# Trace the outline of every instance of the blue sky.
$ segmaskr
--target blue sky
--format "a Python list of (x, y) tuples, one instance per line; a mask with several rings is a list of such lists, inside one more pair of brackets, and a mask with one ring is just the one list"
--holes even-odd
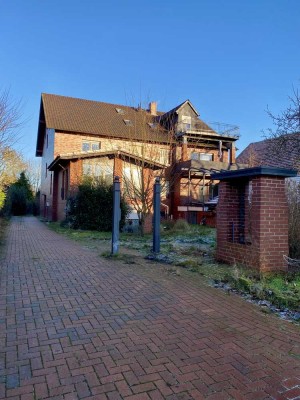
[(262, 139), (262, 130), (271, 126), (271, 122), (265, 111), (268, 107), (276, 113), (285, 108), (293, 87), (299, 87), (300, 77), (300, 0), (294, 0), (160, 0), (116, 0), (112, 1), (92, 0), (0, 0), (0, 90), (9, 88), (12, 96), (23, 101), (23, 115), (27, 121), (22, 130), (23, 138), (19, 145), (27, 157), (34, 157), (40, 100), (40, 94), (44, 92), (121, 104), (135, 105), (153, 100), (158, 102), (159, 110), (168, 110), (189, 98), (205, 122), (216, 121), (240, 126), (241, 138), (237, 144), (241, 151), (251, 142)]

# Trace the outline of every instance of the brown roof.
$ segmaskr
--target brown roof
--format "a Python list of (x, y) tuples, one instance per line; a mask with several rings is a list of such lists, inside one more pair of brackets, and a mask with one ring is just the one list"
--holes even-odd
[[(41, 155), (42, 151), (44, 132), (45, 127), (54, 129), (58, 131), (82, 133), (83, 134), (96, 135), (147, 141), (162, 143), (166, 142), (169, 143), (170, 139), (168, 131), (158, 124), (153, 128), (148, 124), (154, 122), (157, 117), (153, 116), (146, 110), (136, 108), (127, 106), (75, 98), (43, 93), (41, 100), (40, 115), (36, 155)], [(126, 120), (132, 121), (128, 126)]]
[[(170, 112), (166, 113), (158, 112), (156, 116), (152, 116), (148, 110), (126, 106), (82, 99), (56, 95), (43, 93), (41, 98), (41, 102), (36, 155), (42, 154), (45, 127), (54, 129), (58, 131), (80, 133), (84, 134), (104, 136), (161, 143), (170, 143), (171, 139), (171, 132), (164, 128), (164, 124)], [(199, 119), (199, 123), (210, 129), (210, 128)], [(156, 121), (155, 127), (149, 126)], [(125, 120), (131, 121), (130, 124), (126, 124)], [(180, 108), (184, 103), (172, 110)]]
[[(43, 93), (41, 103), (41, 119), (45, 118), (46, 127), (61, 131), (73, 132), (122, 138), (139, 139), (160, 142), (171, 141), (168, 137), (168, 132), (159, 125), (153, 129), (147, 124), (154, 121), (155, 117), (146, 110), (120, 105), (88, 100)], [(131, 125), (126, 125), (125, 120), (131, 121)], [(121, 112), (116, 111), (121, 109)]]
[(288, 134), (284, 136), (252, 143), (246, 147), (236, 159), (237, 162), (247, 164), (251, 167), (258, 166), (269, 166), (274, 167), (300, 170), (300, 132), (295, 134)]

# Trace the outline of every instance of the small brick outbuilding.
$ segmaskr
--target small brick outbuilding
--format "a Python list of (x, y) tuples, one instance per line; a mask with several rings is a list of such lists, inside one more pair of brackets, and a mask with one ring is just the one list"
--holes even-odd
[(257, 269), (261, 272), (284, 271), (287, 267), (284, 262), (283, 255), (288, 255), (288, 207), (285, 186), (285, 178), (296, 176), (296, 171), (279, 168), (267, 167), (262, 166), (235, 171), (228, 171), (214, 174), (212, 178), (220, 180), (219, 195), (219, 201), (217, 209), (217, 259), (231, 264), (240, 263), (246, 266)]

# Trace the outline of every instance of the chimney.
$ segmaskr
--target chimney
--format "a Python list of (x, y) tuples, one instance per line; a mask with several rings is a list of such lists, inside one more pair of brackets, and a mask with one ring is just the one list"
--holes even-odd
[(151, 115), (156, 116), (157, 114), (157, 102), (150, 102), (149, 105), (149, 110)]

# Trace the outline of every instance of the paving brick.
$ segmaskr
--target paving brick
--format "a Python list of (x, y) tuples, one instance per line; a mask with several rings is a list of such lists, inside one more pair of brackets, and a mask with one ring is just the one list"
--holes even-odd
[(289, 389), (297, 387), (300, 387), (300, 377), (298, 378), (294, 377), (296, 378), (291, 378), (283, 380), (283, 382), (282, 383), (285, 388)]
[(272, 399), (281, 400), (295, 399), (300, 396), (300, 365), (299, 361), (300, 335), (298, 327), (269, 315), (262, 314), (257, 307), (236, 296), (229, 296), (204, 284), (200, 278), (183, 271), (180, 277), (169, 274), (163, 265), (148, 263), (140, 257), (134, 265), (125, 264), (121, 261), (101, 258), (95, 252), (56, 234), (35, 218), (13, 217), (10, 223), (0, 266), (1, 279), (0, 318), (5, 323), (0, 331), (1, 360), (0, 365), (0, 399), (17, 400), (75, 400), (82, 399), (93, 400), (124, 399), (135, 400), (246, 399)]

